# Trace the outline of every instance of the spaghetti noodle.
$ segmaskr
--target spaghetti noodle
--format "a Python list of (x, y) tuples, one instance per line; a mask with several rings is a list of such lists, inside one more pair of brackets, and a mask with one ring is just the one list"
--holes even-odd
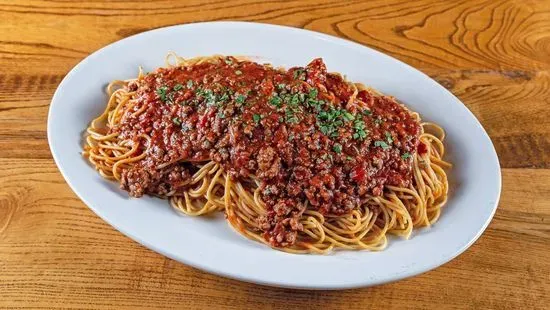
[(323, 61), (317, 58), (304, 68), (279, 69), (232, 57), (215, 56), (185, 59), (169, 53), (166, 67), (145, 75), (141, 70), (136, 79), (111, 82), (107, 89), (109, 99), (105, 111), (89, 124), (83, 154), (104, 178), (117, 181), (134, 197), (148, 194), (168, 199), (174, 209), (193, 217), (224, 211), (229, 224), (243, 236), (281, 250), (294, 253), (327, 253), (335, 249), (381, 250), (386, 247), (389, 233), (408, 238), (415, 227), (429, 226), (437, 220), (447, 200), (448, 184), (444, 168), (451, 166), (443, 160), (445, 132), (434, 123), (422, 123), (419, 116), (394, 100), (362, 85), (348, 82), (339, 74), (327, 72)]

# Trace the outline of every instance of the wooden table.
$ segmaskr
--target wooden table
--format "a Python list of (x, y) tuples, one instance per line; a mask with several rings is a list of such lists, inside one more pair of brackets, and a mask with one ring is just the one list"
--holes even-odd
[[(550, 1), (477, 1), (323, 1), (172, 1), (30, 1), (0, 1), (0, 306), (39, 308), (63, 307), (94, 308), (180, 307), (199, 308), (331, 308), (350, 309), (387, 308), (444, 308), (543, 309), (550, 303)], [(46, 140), (46, 119), (51, 98), (60, 81), (70, 69), (90, 53), (110, 43), (139, 32), (168, 25), (224, 19), (282, 24), (324, 32), (365, 44), (402, 60), (428, 74), (459, 97), (478, 118), (490, 135), (499, 155), (503, 177), (503, 190), (500, 204), (494, 219), (485, 233), (468, 251), (446, 265), (417, 277), (378, 287), (341, 291), (299, 291), (260, 286), (223, 278), (193, 269), (157, 254), (128, 239), (93, 214), (68, 187), (53, 162)]]

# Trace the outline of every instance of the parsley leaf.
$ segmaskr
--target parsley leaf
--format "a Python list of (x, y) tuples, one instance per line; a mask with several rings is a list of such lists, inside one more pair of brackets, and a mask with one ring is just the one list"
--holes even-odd
[(404, 160), (406, 160), (412, 157), (412, 155), (410, 153), (406, 152), (405, 153), (401, 155), (401, 158)]
[(167, 93), (168, 87), (166, 86), (161, 86), (156, 90), (156, 94), (158, 95), (161, 100), (161, 101), (165, 102), (166, 100)]
[(186, 85), (188, 89), (191, 89), (193, 86), (193, 82), (192, 80), (188, 80)]
[(301, 69), (296, 69), (293, 73), (294, 80), (295, 79), (300, 79), (302, 80), (306, 77), (304, 76), (305, 70), (300, 68)]
[(342, 145), (338, 143), (335, 143), (333, 147), (333, 150), (337, 153), (341, 153), (342, 151)]
[(258, 114), (254, 114), (253, 117), (254, 122), (257, 124), (258, 124), (262, 117), (262, 116)]
[(172, 120), (172, 122), (178, 126), (182, 125), (181, 124), (181, 120), (177, 117), (174, 117)]
[(387, 131), (385, 132), (386, 140), (389, 144), (391, 144), (393, 143), (393, 137), (390, 132)]
[(281, 98), (277, 96), (274, 96), (269, 99), (269, 104), (270, 104), (278, 108), (280, 108), (282, 105), (282, 100)]
[(387, 143), (381, 140), (378, 140), (374, 142), (374, 146), (379, 147), (380, 147), (385, 150), (389, 149), (390, 147)]
[(343, 114), (344, 119), (347, 121), (351, 121), (355, 119), (354, 115), (347, 111), (344, 111)]
[(245, 102), (246, 98), (246, 96), (241, 94), (237, 94), (234, 99), (236, 103), (241, 104), (243, 104)]
[(237, 75), (242, 75), (242, 71), (238, 70), (236, 70), (235, 73)]
[(178, 91), (182, 89), (183, 87), (183, 85), (181, 84), (177, 84), (173, 87), (174, 91)]
[(368, 130), (365, 130), (365, 124), (363, 120), (359, 119), (358, 119), (354, 121), (353, 127), (355, 130), (354, 135), (353, 133), (353, 138), (357, 140), (362, 140), (366, 138)]
[(314, 99), (316, 98), (318, 94), (318, 90), (316, 88), (312, 88), (309, 92), (308, 96), (309, 98)]

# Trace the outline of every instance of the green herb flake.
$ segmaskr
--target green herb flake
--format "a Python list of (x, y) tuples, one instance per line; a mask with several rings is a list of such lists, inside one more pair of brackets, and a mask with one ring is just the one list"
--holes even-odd
[(342, 145), (338, 143), (335, 143), (333, 147), (334, 152), (338, 153), (338, 154), (342, 152)]
[(352, 161), (353, 159), (353, 157), (349, 156), (347, 156), (346, 159), (348, 161)]
[(178, 126), (181, 126), (181, 121), (178, 117), (174, 117), (172, 120), (172, 122)]
[(389, 144), (391, 144), (393, 143), (393, 137), (390, 132), (387, 131), (385, 132), (386, 140)]
[(401, 155), (401, 158), (404, 160), (406, 160), (412, 157), (412, 155), (410, 153), (406, 152), (405, 153)]
[(241, 94), (239, 94), (235, 96), (235, 102), (239, 104), (243, 104), (245, 102), (246, 98), (246, 96)]
[(347, 111), (344, 111), (343, 114), (344, 119), (347, 121), (351, 121), (355, 119), (354, 115)]
[(317, 98), (318, 92), (319, 91), (315, 88), (312, 88), (309, 92), (308, 97), (312, 99), (313, 99)]
[(362, 113), (365, 115), (367, 115), (367, 116), (372, 114), (370, 110), (365, 109)]
[(294, 79), (302, 79), (303, 81), (303, 76), (305, 72), (304, 69), (296, 69), (293, 73), (293, 74)]
[(219, 99), (219, 101), (223, 102), (228, 100), (229, 98), (229, 97), (228, 93), (224, 93)]
[(177, 84), (173, 87), (174, 91), (178, 91), (182, 89), (183, 87), (183, 85), (181, 84)]
[(390, 147), (386, 142), (381, 140), (378, 140), (374, 142), (374, 146), (376, 147), (380, 147), (385, 150), (389, 149)]
[(291, 98), (290, 102), (289, 103), (290, 105), (297, 106), (300, 101), (299, 96), (298, 94), (294, 94)]
[(236, 70), (235, 73), (237, 75), (242, 75), (242, 71), (238, 70)]
[(221, 111), (219, 112), (218, 112), (217, 116), (219, 117), (217, 118), (224, 119), (225, 118), (225, 114)]
[(192, 88), (194, 83), (193, 82), (192, 80), (188, 80), (186, 85), (188, 89), (191, 89)]
[(299, 101), (302, 103), (304, 103), (306, 99), (306, 94), (304, 93), (299, 93)]
[(287, 114), (286, 119), (286, 123), (293, 124), (299, 123), (299, 119), (296, 115), (292, 114)]
[(161, 86), (156, 90), (156, 94), (158, 95), (161, 100), (161, 101), (165, 102), (167, 98), (166, 99), (168, 88), (167, 86)]
[(277, 85), (277, 88), (280, 90), (282, 90), (286, 89), (286, 85), (287, 84), (281, 83)]
[(282, 101), (283, 101), (280, 97), (276, 96), (274, 96), (269, 99), (269, 104), (274, 106), (278, 108), (280, 108), (282, 105)]
[(262, 117), (262, 116), (258, 114), (254, 114), (253, 117), (254, 122), (257, 124), (259, 123)]
[(383, 120), (381, 119), (375, 119), (374, 123), (375, 121), (375, 124), (382, 124), (383, 122)]

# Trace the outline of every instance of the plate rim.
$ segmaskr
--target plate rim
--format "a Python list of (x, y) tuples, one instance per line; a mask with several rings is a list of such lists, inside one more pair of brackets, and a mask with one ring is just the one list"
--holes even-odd
[[(110, 43), (91, 53), (79, 62), (67, 73), (58, 86), (50, 102), (47, 118), (47, 134), (48, 144), (54, 161), (65, 181), (82, 202), (98, 216), (119, 232), (143, 246), (169, 258), (192, 267), (209, 273), (228, 278), (256, 284), (278, 287), (302, 289), (346, 289), (378, 285), (397, 281), (419, 275), (444, 265), (458, 256), (474, 244), (485, 231), (493, 218), (499, 203), (502, 191), (502, 175), (499, 158), (489, 135), (477, 118), (464, 103), (451, 92), (423, 72), (400, 60), (373, 48), (350, 40), (311, 30), (288, 26), (264, 23), (235, 21), (211, 21), (207, 22), (189, 23), (156, 28), (126, 37)], [(131, 39), (141, 36), (150, 35), (176, 28), (211, 26), (214, 25), (227, 26), (243, 25), (247, 27), (263, 27), (286, 31), (301, 32), (344, 45), (344, 48), (367, 49), (381, 57), (389, 58), (401, 66), (421, 74), (425, 79), (434, 83), (463, 106), (489, 143), (491, 152), (490, 156), (494, 157), (497, 166), (496, 173), (496, 197), (492, 205), (490, 214), (474, 236), (465, 245), (456, 249), (454, 253), (440, 260), (436, 260), (427, 266), (413, 271), (408, 270), (392, 277), (381, 277), (374, 280), (366, 278), (359, 282), (322, 284), (318, 285), (314, 283), (306, 286), (300, 285), (294, 285), (289, 282), (284, 283), (257, 278), (230, 272), (224, 268), (216, 267), (183, 257), (174, 255), (151, 243), (138, 237), (134, 233), (114, 224), (112, 220), (89, 202), (69, 177), (61, 163), (54, 144), (51, 127), (51, 121), (55, 103), (58, 99), (65, 83), (75, 75), (81, 65)]]

